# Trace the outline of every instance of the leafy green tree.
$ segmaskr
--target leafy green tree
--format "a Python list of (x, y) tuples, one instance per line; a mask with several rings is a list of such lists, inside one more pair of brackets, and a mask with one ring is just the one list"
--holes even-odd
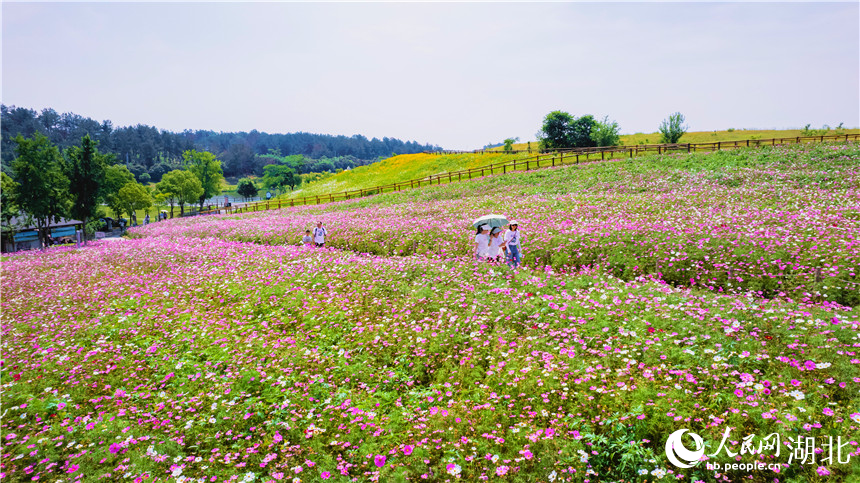
[(596, 122), (591, 131), (591, 138), (597, 146), (616, 146), (620, 144), (619, 126), (617, 122), (609, 120), (608, 116), (605, 116), (602, 122)]
[(553, 111), (545, 116), (541, 130), (537, 133), (537, 137), (543, 149), (561, 149), (570, 147), (570, 126), (575, 118), (568, 113), (563, 111)]
[(564, 111), (553, 111), (544, 118), (542, 129), (536, 134), (543, 149), (559, 149), (595, 146), (594, 142), (591, 138), (591, 133), (596, 123), (592, 115), (587, 115), (577, 118)]
[(679, 111), (670, 115), (668, 119), (663, 120), (658, 131), (661, 133), (661, 143), (677, 143), (680, 139), (688, 130), (688, 126), (684, 126), (685, 118)]
[(180, 205), (180, 215), (184, 214), (184, 208), (185, 204), (191, 204), (198, 200), (204, 191), (198, 177), (189, 171), (183, 170), (174, 170), (163, 175), (161, 182), (156, 185), (158, 192), (164, 195), (166, 200), (170, 203), (170, 217), (174, 218), (173, 208), (175, 203)]
[(138, 183), (128, 183), (119, 190), (118, 195), (123, 210), (128, 213), (129, 219), (136, 218), (135, 214), (139, 210), (148, 210), (152, 205), (152, 199), (148, 190), (142, 185)]
[(2, 221), (2, 243), (6, 243), (14, 234), (15, 230), (11, 223), (13, 217), (19, 216), (19, 211), (14, 200), (16, 190), (19, 185), (6, 173), (0, 172), (0, 221)]
[(38, 133), (32, 139), (26, 139), (19, 135), (15, 138), (17, 157), (12, 161), (13, 179), (20, 186), (15, 191), (15, 200), (18, 207), (32, 217), (36, 225), (42, 246), (47, 247), (48, 230), (50, 223), (58, 221), (68, 214), (69, 202), (69, 181), (64, 172), (62, 158), (58, 149), (44, 136)]
[(150, 181), (155, 182), (159, 182), (164, 174), (170, 171), (171, 169), (170, 165), (163, 163), (154, 164), (149, 170), (148, 173), (150, 176)]
[(237, 189), (237, 193), (241, 196), (246, 199), (251, 198), (257, 196), (259, 189), (251, 179), (243, 178), (238, 181)]
[(200, 182), (203, 191), (199, 198), (200, 209), (202, 210), (204, 201), (208, 198), (220, 194), (223, 180), (224, 179), (221, 164), (211, 152), (191, 150), (187, 150), (183, 154), (184, 163), (188, 170), (196, 176)]
[(515, 138), (508, 138), (504, 140), (504, 145), (503, 150), (506, 152), (512, 152), (513, 150), (513, 144), (519, 140), (518, 136)]
[(69, 188), (71, 203), (70, 212), (71, 216), (82, 221), (85, 227), (94, 216), (99, 203), (101, 187), (105, 184), (105, 176), (106, 168), (112, 157), (100, 153), (97, 147), (98, 143), (91, 139), (89, 135), (85, 135), (82, 139), (80, 146), (74, 146), (66, 149), (66, 173), (70, 182)]
[(591, 137), (591, 133), (596, 125), (597, 122), (592, 115), (585, 115), (578, 118), (572, 123), (570, 136), (572, 147), (592, 147), (597, 145)]
[(118, 164), (105, 167), (105, 180), (101, 190), (101, 197), (111, 210), (118, 218), (124, 210), (120, 199), (118, 195), (119, 190), (127, 184), (135, 182), (133, 175), (126, 166)]
[(263, 182), (266, 187), (270, 189), (277, 189), (279, 193), (283, 191), (287, 185), (292, 189), (301, 183), (301, 176), (297, 174), (293, 168), (287, 165), (279, 164), (264, 166), (264, 175)]

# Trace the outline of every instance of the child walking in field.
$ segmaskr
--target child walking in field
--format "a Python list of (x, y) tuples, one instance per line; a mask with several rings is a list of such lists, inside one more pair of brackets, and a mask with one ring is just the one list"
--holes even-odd
[(478, 227), (478, 231), (475, 237), (475, 258), (482, 261), (487, 259), (489, 250), (489, 225), (482, 225)]
[(497, 227), (492, 229), (490, 236), (488, 254), (488, 261), (493, 262), (499, 262), (501, 257), (501, 249), (505, 242), (503, 237), (501, 236), (502, 230)]
[(313, 241), (310, 230), (306, 230), (305, 235), (302, 240), (303, 245), (307, 246), (312, 245)]

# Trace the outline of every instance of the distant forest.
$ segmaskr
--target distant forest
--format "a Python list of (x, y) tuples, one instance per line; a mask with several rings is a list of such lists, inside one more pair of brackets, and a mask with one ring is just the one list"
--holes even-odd
[(142, 173), (147, 173), (151, 181), (158, 182), (164, 173), (180, 167), (183, 151), (191, 149), (210, 151), (221, 160), (225, 177), (236, 177), (263, 174), (264, 165), (276, 163), (276, 156), (305, 155), (304, 172), (317, 172), (351, 168), (371, 163), (394, 154), (405, 154), (441, 150), (438, 146), (420, 144), (414, 141), (406, 142), (389, 137), (369, 139), (361, 135), (346, 136), (304, 133), (272, 134), (257, 131), (230, 133), (199, 130), (176, 133), (141, 124), (116, 128), (109, 119), (101, 122), (72, 113), (59, 114), (54, 109), (46, 108), (40, 112), (22, 107), (0, 105), (0, 126), (2, 130), (2, 144), (0, 150), (3, 172), (7, 169), (14, 156), (14, 138), (18, 135), (30, 137), (39, 131), (61, 149), (80, 144), (82, 137), (87, 134), (99, 143), (99, 151), (116, 155), (118, 163), (125, 164), (140, 181)]

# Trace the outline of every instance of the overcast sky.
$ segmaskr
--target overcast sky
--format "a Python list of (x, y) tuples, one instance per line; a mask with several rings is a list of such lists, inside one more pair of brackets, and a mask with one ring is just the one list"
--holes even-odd
[(827, 3), (253, 3), (16, 3), (2, 2), (2, 103), (41, 110), (46, 107), (125, 125), (143, 123), (170, 130), (205, 129), (224, 131), (308, 132), (397, 138), (435, 144), (451, 149), (473, 149), (511, 136), (533, 141), (545, 115), (554, 109), (618, 120), (622, 133), (653, 132), (669, 113), (681, 111), (692, 130), (801, 127), (805, 124), (860, 127), (860, 3)]

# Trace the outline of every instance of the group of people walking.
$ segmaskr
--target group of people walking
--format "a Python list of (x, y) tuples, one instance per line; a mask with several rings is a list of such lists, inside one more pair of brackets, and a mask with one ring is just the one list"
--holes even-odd
[[(518, 221), (512, 221), (505, 227), (492, 227), (488, 224), (479, 225), (474, 239), (475, 245), (474, 254), (477, 260), (498, 263), (503, 259), (509, 266), (519, 267), (521, 260), (521, 234)], [(320, 247), (325, 247), (325, 239), (327, 231), (322, 222), (318, 222), (312, 232), (309, 228), (302, 239), (304, 245)]]
[(492, 227), (488, 224), (480, 225), (477, 229), (477, 233), (474, 238), (475, 246), (475, 258), (481, 261), (487, 261), (496, 263), (501, 262), (503, 257), (508, 265), (514, 267), (519, 267), (521, 260), (521, 234), (518, 228), (518, 221), (511, 221), (508, 225), (507, 230), (503, 227)]

